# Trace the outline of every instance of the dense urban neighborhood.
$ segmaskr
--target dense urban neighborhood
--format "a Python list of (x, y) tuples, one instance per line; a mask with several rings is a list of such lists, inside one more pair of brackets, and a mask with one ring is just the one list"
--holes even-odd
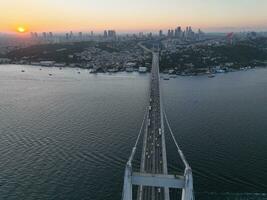
[(34, 33), (22, 43), (16, 38), (5, 40), (1, 39), (0, 56), (0, 63), (22, 64), (50, 67), (76, 67), (90, 69), (92, 73), (99, 73), (125, 71), (130, 72), (134, 71), (145, 72), (150, 70), (151, 66), (151, 55), (142, 46), (151, 49), (155, 49), (160, 52), (160, 70), (165, 73), (181, 75), (192, 75), (222, 73), (239, 70), (246, 70), (251, 68), (267, 66), (267, 34), (251, 32), (243, 33), (213, 34), (209, 33), (205, 33), (200, 30), (194, 32), (191, 27), (187, 27), (184, 31), (179, 27), (174, 30), (168, 30), (166, 36), (161, 29), (158, 34), (154, 34), (150, 33), (146, 34), (142, 33), (129, 35), (117, 35), (114, 30), (105, 30), (103, 35), (96, 35), (92, 32), (86, 35), (81, 32), (75, 34), (71, 32), (64, 35), (55, 35), (51, 32), (40, 35)]

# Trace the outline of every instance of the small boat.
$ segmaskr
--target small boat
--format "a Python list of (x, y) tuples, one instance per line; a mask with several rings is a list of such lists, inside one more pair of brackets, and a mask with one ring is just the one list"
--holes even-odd
[(25, 72), (25, 70), (21, 70), (21, 72)]
[(52, 76), (51, 72), (49, 75), (50, 76)]
[(79, 75), (81, 72), (78, 72)]
[(97, 73), (97, 70), (95, 69), (91, 69), (89, 73)]
[(213, 74), (208, 75), (209, 78), (214, 78), (216, 76)]
[(41, 68), (38, 70), (43, 70)]
[(169, 76), (165, 76), (164, 75), (163, 80), (169, 80)]

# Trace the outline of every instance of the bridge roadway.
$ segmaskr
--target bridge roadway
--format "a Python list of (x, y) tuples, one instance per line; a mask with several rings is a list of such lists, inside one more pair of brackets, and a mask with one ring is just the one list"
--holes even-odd
[[(160, 89), (159, 64), (159, 58), (158, 53), (153, 53), (152, 67), (151, 72), (150, 95), (150, 103), (148, 116), (146, 128), (144, 136), (143, 144), (143, 148), (141, 162), (141, 167), (140, 171), (144, 173), (159, 174), (167, 174), (167, 165), (166, 152), (164, 130), (163, 119), (161, 102)], [(138, 199), (141, 200), (169, 200), (169, 188), (161, 188), (145, 186), (139, 186)]]

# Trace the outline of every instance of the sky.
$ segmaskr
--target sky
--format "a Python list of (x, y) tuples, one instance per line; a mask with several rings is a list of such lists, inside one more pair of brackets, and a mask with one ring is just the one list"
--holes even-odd
[(118, 31), (125, 32), (154, 31), (161, 29), (165, 30), (169, 28), (174, 28), (178, 26), (191, 26), (196, 29), (200, 28), (208, 32), (216, 32), (239, 31), (254, 30), (258, 31), (267, 30), (267, 0), (1, 0), (0, 11), (0, 32), (14, 32), (18, 26), (23, 26), (29, 31), (37, 32), (48, 31), (58, 32), (71, 31), (88, 31), (92, 30), (96, 32), (106, 29), (114, 29)]

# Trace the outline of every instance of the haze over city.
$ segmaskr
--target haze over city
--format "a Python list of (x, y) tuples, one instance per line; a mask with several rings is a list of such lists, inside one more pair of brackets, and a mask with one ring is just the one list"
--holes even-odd
[(55, 1), (51, 0), (11, 0), (1, 2), (0, 25), (1, 32), (15, 32), (21, 26), (25, 28), (26, 32), (37, 31), (35, 32), (49, 31), (62, 32), (71, 30), (76, 31), (84, 31), (88, 30), (101, 31), (105, 29), (115, 29), (120, 32), (155, 31), (161, 29), (165, 30), (178, 25), (184, 27), (189, 25), (193, 27), (200, 28), (207, 32), (247, 31), (251, 30), (260, 31), (266, 31), (267, 27), (266, 23), (267, 19), (267, 1), (263, 0), (200, 0), (189, 0), (185, 1), (177, 0), (145, 0), (114, 0), (110, 1), (100, 0), (59, 0)]

